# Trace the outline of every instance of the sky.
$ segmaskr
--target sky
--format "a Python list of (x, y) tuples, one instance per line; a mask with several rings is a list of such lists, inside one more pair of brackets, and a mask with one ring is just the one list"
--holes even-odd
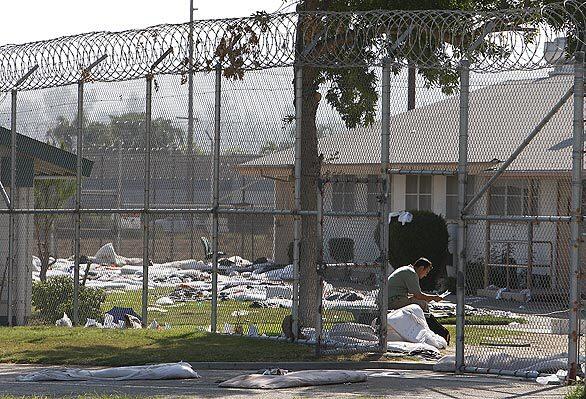
[[(2, 0), (2, 24), (0, 24), (0, 45), (11, 44), (19, 44), (96, 31), (118, 31), (146, 27), (166, 23), (181, 23), (189, 21), (189, 0), (101, 0), (97, 2), (82, 0)], [(257, 11), (276, 12), (282, 5), (282, 0), (194, 0), (195, 13), (194, 19), (230, 18), (248, 16)]]
[[(98, 2), (83, 0), (1, 0), (3, 21), (0, 25), (0, 45), (19, 44), (96, 31), (117, 31), (142, 28), (165, 23), (183, 23), (189, 21), (189, 0), (102, 0)], [(257, 131), (261, 125), (270, 130), (264, 135), (279, 134), (286, 135), (282, 128), (282, 118), (293, 113), (291, 97), (291, 67), (249, 74), (245, 81), (226, 85), (223, 108), (229, 117), (229, 124), (240, 127), (224, 132), (224, 137), (232, 143), (236, 142), (243, 147), (255, 146), (260, 143), (246, 145), (242, 141), (250, 143), (259, 138), (245, 136), (245, 132)], [(18, 126), (20, 132), (42, 139), (45, 132), (54, 124), (58, 115), (73, 119), (77, 107), (75, 86), (69, 86), (39, 91), (31, 91), (20, 95)], [(86, 113), (92, 120), (105, 121), (112, 115), (130, 111), (137, 112), (144, 108), (144, 81), (135, 81), (106, 86), (97, 84), (86, 89)], [(194, 0), (196, 19), (247, 17), (257, 11), (275, 12), (282, 9), (283, 0)], [(177, 76), (159, 78), (161, 89), (157, 94), (156, 111), (186, 128), (183, 118), (187, 115), (185, 96), (187, 85), (179, 85)], [(196, 84), (198, 100), (194, 103), (194, 111), (203, 129), (212, 129), (213, 81), (206, 75), (198, 74)], [(406, 85), (405, 72), (393, 79), (393, 96), (398, 100), (392, 104), (392, 113), (403, 112), (406, 107)], [(418, 106), (431, 103), (444, 98), (438, 89), (422, 90), (423, 81), (419, 78)], [(9, 96), (0, 97), (0, 125), (8, 126), (10, 122), (10, 105)], [(320, 123), (333, 126), (341, 123), (338, 115), (324, 104)], [(510, 77), (502, 76), (489, 79), (493, 83)], [(209, 144), (206, 138), (202, 136), (200, 145)], [(486, 81), (478, 84), (477, 88), (490, 82)]]

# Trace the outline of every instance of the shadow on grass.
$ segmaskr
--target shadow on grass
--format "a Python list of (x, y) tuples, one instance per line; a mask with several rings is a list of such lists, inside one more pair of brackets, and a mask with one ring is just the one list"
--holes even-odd
[(68, 338), (59, 335), (52, 337), (49, 331), (44, 339), (37, 337), (30, 339), (25, 338), (24, 342), (33, 343), (33, 345), (13, 345), (12, 349), (3, 349), (0, 361), (19, 363), (64, 364), (109, 366), (138, 365), (153, 363), (176, 362), (181, 360), (195, 362), (204, 361), (214, 362), (267, 361), (306, 361), (315, 360), (312, 348), (288, 343), (254, 339), (243, 337), (218, 335), (194, 332), (168, 333), (152, 331), (139, 332), (123, 330), (114, 332), (103, 331), (85, 336), (81, 334), (73, 334)]

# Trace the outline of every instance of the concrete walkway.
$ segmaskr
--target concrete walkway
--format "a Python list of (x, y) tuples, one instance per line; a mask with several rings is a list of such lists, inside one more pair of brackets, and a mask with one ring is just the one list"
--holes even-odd
[(252, 373), (254, 370), (197, 370), (202, 378), (196, 380), (99, 382), (95, 381), (81, 382), (38, 382), (32, 383), (16, 382), (15, 376), (42, 368), (38, 366), (2, 364), (0, 368), (0, 392), (4, 395), (29, 396), (33, 395), (64, 396), (97, 394), (162, 397), (235, 398), (384, 398), (432, 399), (455, 398), (471, 399), (522, 398), (562, 398), (569, 388), (561, 386), (542, 386), (533, 382), (510, 378), (474, 375), (457, 375), (436, 373), (424, 370), (410, 371), (406, 370), (370, 369), (368, 382), (363, 383), (266, 391), (259, 390), (219, 389), (217, 383), (238, 375)]

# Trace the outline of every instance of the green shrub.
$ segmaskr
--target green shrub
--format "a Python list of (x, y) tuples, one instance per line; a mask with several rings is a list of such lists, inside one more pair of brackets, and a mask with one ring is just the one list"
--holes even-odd
[(466, 290), (466, 294), (471, 295), (476, 295), (476, 291), (481, 288), (484, 288), (484, 267), (482, 259), (478, 259), (473, 261), (468, 262), (466, 270), (466, 282), (465, 286)]
[(288, 246), (287, 253), (289, 264), (293, 264), (294, 252), (294, 243), (295, 242), (291, 241)]
[(448, 245), (449, 235), (445, 220), (440, 216), (428, 211), (410, 211), (413, 215), (412, 222), (403, 225), (394, 217), (389, 225), (389, 261), (394, 268), (409, 264), (421, 257), (428, 258), (433, 264), (433, 268), (426, 278), (421, 280), (422, 289), (427, 290), (435, 289), (438, 279), (446, 275), (445, 267), (448, 255)]
[[(34, 282), (32, 289), (32, 304), (38, 310), (40, 318), (47, 324), (53, 324), (65, 314), (66, 312), (71, 319), (73, 315), (73, 280), (67, 276), (58, 276), (60, 277), (51, 278), (44, 282)], [(88, 318), (98, 319), (102, 318), (101, 305), (106, 298), (105, 290), (80, 286), (79, 295), (79, 318), (80, 322), (84, 322)]]
[(586, 389), (584, 385), (580, 384), (573, 388), (565, 395), (564, 399), (586, 399)]
[(337, 262), (342, 263), (346, 263), (351, 262), (354, 258), (354, 240), (350, 238), (332, 238), (328, 240), (329, 253), (332, 258)]

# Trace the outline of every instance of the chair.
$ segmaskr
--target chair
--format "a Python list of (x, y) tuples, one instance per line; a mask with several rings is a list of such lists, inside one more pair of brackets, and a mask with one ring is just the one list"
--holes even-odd
[[(200, 240), (203, 246), (204, 256), (205, 254), (205, 259), (208, 260), (213, 258), (213, 253), (210, 242), (207, 238), (202, 236), (201, 238), (200, 236)], [(224, 252), (218, 251), (218, 257), (227, 255)]]

